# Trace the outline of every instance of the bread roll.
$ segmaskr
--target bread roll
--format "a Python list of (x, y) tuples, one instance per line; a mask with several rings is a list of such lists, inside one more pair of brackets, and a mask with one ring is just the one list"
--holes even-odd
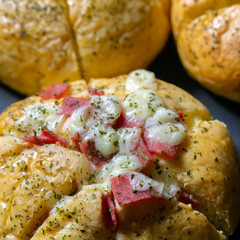
[[(238, 206), (240, 202), (240, 177), (234, 144), (225, 124), (212, 119), (207, 108), (185, 91), (173, 85), (155, 78), (154, 74), (145, 70), (137, 70), (129, 74), (109, 79), (91, 79), (88, 83), (82, 80), (71, 83), (70, 88), (57, 100), (59, 92), (54, 92), (51, 98), (47, 98), (51, 92), (48, 88), (37, 96), (30, 97), (7, 108), (0, 116), (0, 177), (1, 194), (0, 214), (0, 238), (14, 239), (96, 239), (170, 239), (219, 240), (231, 235), (238, 225), (240, 214)], [(161, 152), (153, 148), (156, 145), (162, 148)]]
[(175, 37), (179, 55), (184, 66), (190, 75), (208, 89), (216, 94), (238, 102), (240, 102), (240, 52), (239, 48), (240, 42), (240, 32), (239, 28), (240, 16), (240, 6), (238, 0), (216, 1), (197, 1), (175, 0), (172, 3), (171, 16), (173, 31)]
[(18, 1), (14, 0), (6, 1), (0, 0), (0, 81), (23, 94), (30, 95), (37, 93), (43, 88), (54, 82), (67, 82), (83, 78), (88, 79), (92, 77), (111, 77), (121, 74), (127, 73), (133, 69), (146, 67), (165, 45), (170, 31), (169, 9), (170, 0), (137, 0), (131, 1), (123, 0), (119, 1), (111, 0), (90, 0), (86, 1), (80, 0), (59, 1), (53, 0), (22, 0)]

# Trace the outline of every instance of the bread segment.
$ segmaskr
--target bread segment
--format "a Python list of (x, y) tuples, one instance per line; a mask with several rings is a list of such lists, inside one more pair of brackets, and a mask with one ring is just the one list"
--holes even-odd
[(132, 1), (122, 0), (118, 1), (112, 0), (42, 0), (38, 1), (30, 0), (0, 0), (0, 81), (23, 94), (30, 95), (37, 93), (50, 84), (58, 82), (68, 82), (84, 78), (88, 80), (92, 77), (111, 77), (127, 73), (134, 69), (148, 66), (164, 46), (170, 33), (170, 0), (136, 0)]
[[(169, 168), (173, 175), (177, 178), (181, 188), (188, 193), (193, 195), (200, 203), (196, 208), (198, 210), (206, 216), (214, 225), (217, 229), (221, 229), (230, 236), (239, 223), (236, 216), (240, 214), (238, 209), (240, 189), (239, 182), (240, 182), (236, 153), (231, 137), (228, 132), (225, 125), (217, 120), (212, 121), (199, 121), (189, 132), (185, 140), (182, 144), (174, 162), (159, 160), (157, 161), (162, 170), (165, 168)], [(155, 167), (154, 165), (149, 171), (149, 173), (155, 172), (153, 176), (158, 176), (157, 171), (154, 171)]]
[(158, 0), (135, 0), (133, 1), (121, 0), (117, 2), (114, 0), (92, 0), (88, 1), (70, 0), (68, 2), (71, 22), (77, 43), (84, 77), (88, 79), (91, 77), (112, 77), (121, 74), (127, 73), (133, 69), (146, 67), (156, 55), (163, 47), (167, 39), (170, 28), (168, 17), (169, 2)]
[(81, 77), (73, 44), (73, 39), (71, 29), (68, 21), (66, 8), (64, 0), (57, 1), (47, 0), (33, 1), (35, 0), (12, 0), (8, 1), (0, 0), (0, 7), (0, 78), (5, 84), (18, 91), (24, 94), (31, 95), (39, 91), (43, 88), (54, 82), (60, 82), (80, 79)]
[[(0, 236), (8, 238), (12, 236), (18, 239), (29, 239), (34, 232), (45, 220), (48, 216), (50, 211), (58, 201), (65, 195), (70, 195), (80, 190), (85, 185), (92, 174), (90, 165), (86, 158), (80, 153), (55, 145), (46, 145), (42, 147), (38, 147), (27, 144), (22, 140), (12, 137), (0, 137), (1, 143), (12, 143), (11, 149), (5, 148), (1, 148), (1, 173), (0, 184), (1, 188), (0, 199), (1, 202), (0, 207), (1, 218), (0, 219)], [(19, 151), (21, 144), (23, 149)]]

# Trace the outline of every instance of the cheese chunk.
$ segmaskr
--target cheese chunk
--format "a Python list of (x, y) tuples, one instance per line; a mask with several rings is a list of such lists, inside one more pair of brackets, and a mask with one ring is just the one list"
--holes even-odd
[(90, 103), (93, 107), (93, 116), (94, 120), (98, 121), (98, 122), (106, 124), (113, 124), (120, 115), (121, 111), (121, 106), (120, 101), (117, 97), (113, 95), (109, 96), (106, 95), (100, 96), (95, 95), (91, 97), (91, 101)]
[(87, 106), (82, 106), (74, 111), (71, 116), (66, 121), (63, 126), (63, 132), (68, 131), (71, 135), (72, 138), (76, 132), (81, 134), (85, 133), (88, 129), (87, 126), (88, 120), (89, 120), (91, 116), (91, 112), (89, 110)]
[(105, 125), (99, 125), (97, 124), (93, 126), (92, 127), (86, 134), (82, 135), (82, 140), (85, 141), (90, 140), (94, 140), (96, 149), (100, 151), (106, 157), (118, 151), (118, 137), (117, 133), (112, 127)]
[(163, 103), (161, 99), (158, 95), (157, 93), (150, 89), (139, 89), (134, 92), (130, 94), (124, 99), (123, 104), (123, 108), (126, 116), (129, 121), (134, 121), (144, 123), (148, 117), (152, 116), (156, 111), (157, 109), (158, 108), (163, 106)]
[(153, 116), (148, 118), (146, 122), (145, 126), (150, 127), (163, 124), (164, 123), (172, 122), (176, 123), (180, 122), (180, 120), (178, 114), (174, 112), (169, 109), (161, 107), (159, 108), (158, 108)]
[(41, 127), (43, 126), (56, 133), (59, 131), (62, 126), (62, 125), (65, 120), (66, 119), (64, 115), (60, 115), (56, 114), (57, 108), (56, 106), (42, 103), (38, 102), (33, 104), (28, 107), (23, 115), (17, 120), (15, 124), (15, 128), (18, 132), (19, 133), (24, 135), (27, 134), (32, 134), (34, 130), (38, 133), (42, 132), (41, 131)]
[(125, 128), (117, 130), (117, 133), (119, 137), (119, 154), (131, 155), (133, 150), (135, 149), (138, 143), (140, 137), (141, 131), (141, 129), (139, 128)]
[(181, 143), (185, 137), (186, 133), (185, 132), (185, 127), (181, 124), (180, 123), (174, 124), (170, 123), (166, 123), (155, 127), (152, 127), (148, 129), (147, 130), (149, 138), (150, 138), (158, 142), (165, 143), (163, 144), (168, 144), (173, 146), (177, 145)]
[(154, 141), (174, 146), (180, 144), (183, 140), (185, 138), (186, 132), (185, 124), (181, 123), (178, 114), (168, 109), (161, 107), (162, 108), (158, 108), (156, 112), (152, 117), (148, 118), (145, 124), (145, 128), (147, 132), (148, 137)]
[[(178, 194), (180, 190), (179, 184), (175, 181), (175, 182), (169, 180), (169, 178), (162, 181), (158, 179), (158, 181), (151, 178), (139, 172), (129, 172), (128, 174), (133, 190), (138, 191), (143, 191), (154, 190), (154, 191), (157, 195), (159, 194), (165, 198), (172, 199), (176, 199)], [(164, 172), (161, 174), (165, 174)]]
[[(107, 125), (112, 125), (117, 119), (120, 115), (121, 111), (121, 107), (120, 100), (115, 96), (106, 96), (108, 95), (100, 96), (95, 95), (91, 97), (90, 106), (83, 106), (75, 110), (72, 114), (66, 121), (63, 126), (63, 132), (67, 132), (71, 134), (72, 138), (76, 132), (82, 135), (86, 133), (90, 133), (90, 129), (94, 126)], [(98, 131), (96, 128), (96, 132)]]
[(149, 88), (153, 90), (154, 90), (158, 89), (158, 85), (155, 78), (155, 74), (152, 72), (142, 69), (137, 69), (139, 70), (132, 71), (128, 76), (126, 79), (126, 89), (131, 92), (141, 88)]
[(111, 176), (117, 176), (121, 174), (125, 173), (129, 171), (138, 171), (141, 167), (140, 163), (137, 157), (133, 155), (129, 156), (125, 155), (116, 155), (108, 164), (104, 165), (100, 172), (99, 172), (98, 176), (100, 180), (104, 180), (104, 181), (110, 177)]
[(137, 172), (131, 172), (130, 175), (130, 179), (131, 185), (132, 185), (134, 190), (139, 191), (145, 191), (152, 190), (156, 191), (156, 193), (162, 194), (163, 192), (164, 184), (163, 182), (159, 182), (152, 179), (141, 173)]

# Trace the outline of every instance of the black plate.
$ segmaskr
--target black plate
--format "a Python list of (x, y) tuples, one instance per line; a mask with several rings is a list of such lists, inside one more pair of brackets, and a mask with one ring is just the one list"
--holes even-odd
[[(203, 103), (210, 111), (214, 119), (218, 119), (226, 124), (231, 134), (235, 144), (237, 151), (238, 155), (238, 159), (240, 159), (240, 104), (233, 102), (227, 100), (213, 94), (204, 88), (199, 84), (190, 78), (186, 73), (180, 62), (174, 43), (172, 36), (168, 42), (165, 48), (158, 56), (153, 63), (149, 66), (149, 70), (155, 72), (157, 78), (161, 79), (174, 84), (184, 89), (195, 97)], [(12, 103), (19, 100), (24, 98), (24, 96), (20, 95), (1, 84), (0, 85), (0, 113), (8, 106)], [(240, 240), (240, 224), (237, 230), (230, 239), (233, 240)]]

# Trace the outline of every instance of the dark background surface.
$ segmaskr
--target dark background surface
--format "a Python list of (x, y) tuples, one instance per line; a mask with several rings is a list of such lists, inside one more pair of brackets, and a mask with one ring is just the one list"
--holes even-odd
[[(196, 98), (202, 102), (210, 111), (214, 119), (218, 119), (226, 124), (231, 134), (235, 144), (237, 150), (238, 156), (238, 160), (240, 163), (240, 104), (233, 102), (227, 100), (213, 94), (204, 88), (199, 84), (190, 78), (186, 73), (180, 62), (172, 37), (171, 37), (168, 42), (165, 48), (158, 56), (148, 69), (154, 72), (157, 78), (161, 79), (174, 84), (182, 88), (191, 94)], [(0, 113), (8, 106), (12, 103), (19, 100), (25, 97), (13, 91), (1, 84), (0, 85)], [(237, 230), (229, 240), (240, 240), (240, 224)]]

